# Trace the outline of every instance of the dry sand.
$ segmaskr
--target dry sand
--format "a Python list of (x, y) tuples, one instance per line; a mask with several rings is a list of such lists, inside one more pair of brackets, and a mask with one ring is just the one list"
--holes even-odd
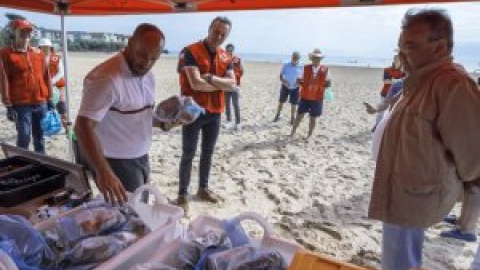
[[(375, 117), (365, 114), (362, 101), (376, 102), (381, 84), (382, 71), (378, 69), (331, 67), (335, 97), (333, 102), (327, 103), (312, 140), (308, 143), (303, 140), (307, 131), (306, 118), (297, 132), (297, 139), (291, 142), (286, 139), (291, 127), (288, 123), (290, 108), (285, 106), (280, 123), (272, 123), (277, 104), (280, 85), (278, 76), (281, 65), (269, 63), (246, 63), (241, 96), (243, 132), (237, 132), (222, 128), (216, 149), (211, 174), (210, 187), (227, 199), (223, 203), (216, 205), (192, 201), (186, 223), (202, 213), (227, 218), (244, 211), (255, 211), (268, 218), (279, 234), (296, 240), (307, 248), (364, 266), (380, 267), (381, 223), (366, 218), (374, 167), (370, 154), (371, 135), (369, 130)], [(170, 200), (176, 197), (178, 182), (178, 170), (181, 152), (181, 141), (180, 128), (166, 133), (156, 130), (151, 153), (152, 180)], [(476, 245), (439, 237), (440, 231), (451, 228), (445, 224), (439, 224), (428, 230), (424, 251), (425, 267), (429, 269), (468, 269), (473, 257)], [(73, 117), (77, 113), (82, 91), (82, 81), (87, 72), (110, 55), (80, 53), (70, 55), (71, 106)], [(176, 58), (162, 58), (154, 69), (157, 85), (156, 97), (159, 101), (179, 92), (178, 79), (176, 73)], [(63, 135), (48, 139), (47, 150), (50, 155), (67, 158), (67, 142)], [(0, 139), (14, 144), (15, 138), (13, 124), (5, 120), (3, 107), (0, 111)], [(191, 194), (196, 191), (198, 179), (198, 152), (192, 174)]]

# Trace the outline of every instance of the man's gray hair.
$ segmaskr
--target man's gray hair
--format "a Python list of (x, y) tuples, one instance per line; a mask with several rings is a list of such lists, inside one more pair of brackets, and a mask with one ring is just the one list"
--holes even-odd
[(230, 31), (232, 27), (232, 23), (229, 18), (228, 18), (224, 16), (218, 16), (214, 18), (211, 23), (209, 27), (209, 29), (211, 29), (215, 22), (220, 22), (220, 23), (229, 25)]
[(453, 39), (453, 30), (452, 21), (450, 17), (446, 11), (442, 9), (433, 8), (429, 8), (423, 9), (412, 8), (407, 11), (403, 19), (402, 24), (402, 29), (406, 29), (415, 24), (422, 23), (426, 24), (429, 26), (431, 33), (429, 38), (431, 41), (443, 39), (447, 40), (447, 46), (451, 53), (454, 44)]

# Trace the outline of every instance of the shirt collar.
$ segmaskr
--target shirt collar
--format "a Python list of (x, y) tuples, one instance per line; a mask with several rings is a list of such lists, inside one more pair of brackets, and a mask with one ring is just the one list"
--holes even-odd
[(440, 67), (444, 65), (451, 65), (453, 62), (453, 56), (447, 56), (442, 58), (441, 58), (436, 61), (429, 64), (423, 67), (412, 72), (409, 72), (405, 78), (403, 83), (404, 85), (405, 93), (411, 92), (415, 90), (420, 83), (429, 75), (434, 72)]

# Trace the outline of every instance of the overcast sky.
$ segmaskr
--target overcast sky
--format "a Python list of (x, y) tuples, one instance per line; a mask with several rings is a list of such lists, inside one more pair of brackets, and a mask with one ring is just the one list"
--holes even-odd
[[(309, 52), (314, 47), (318, 47), (331, 56), (383, 57), (390, 57), (395, 48), (400, 30), (401, 19), (406, 10), (415, 6), (405, 6), (388, 6), (341, 8), (307, 9), (263, 11), (209, 13), (197, 13), (158, 15), (114, 16), (92, 17), (68, 17), (66, 26), (71, 30), (98, 31), (130, 34), (137, 24), (144, 22), (150, 22), (160, 27), (166, 35), (167, 41), (167, 48), (175, 51), (187, 44), (205, 37), (209, 23), (214, 16), (219, 15), (229, 16), (233, 23), (232, 31), (228, 41), (236, 45), (238, 51), (249, 53), (264, 53), (287, 54), (294, 50), (298, 50), (304, 54)], [(454, 22), (456, 55), (462, 58), (467, 58), (480, 63), (480, 3), (462, 3), (430, 5), (445, 8), (450, 14)], [(12, 12), (24, 15), (38, 26), (59, 29), (60, 25), (60, 17), (54, 16), (1, 8), (0, 14), (7, 12)], [(6, 18), (1, 16), (0, 21), (1, 25), (5, 24)]]

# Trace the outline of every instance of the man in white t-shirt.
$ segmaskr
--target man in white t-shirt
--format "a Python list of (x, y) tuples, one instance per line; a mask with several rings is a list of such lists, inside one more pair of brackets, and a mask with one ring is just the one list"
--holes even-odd
[[(122, 202), (127, 200), (125, 189), (131, 192), (148, 181), (149, 173), (148, 154), (152, 140), (152, 122), (155, 84), (153, 75), (150, 70), (159, 58), (163, 50), (165, 39), (162, 31), (152, 24), (142, 24), (137, 27), (129, 41), (125, 50), (117, 54), (95, 68), (85, 77), (83, 98), (76, 122), (75, 129), (82, 154), (86, 157), (95, 174), (96, 184), (106, 200)], [(163, 129), (167, 128), (162, 124)]]

